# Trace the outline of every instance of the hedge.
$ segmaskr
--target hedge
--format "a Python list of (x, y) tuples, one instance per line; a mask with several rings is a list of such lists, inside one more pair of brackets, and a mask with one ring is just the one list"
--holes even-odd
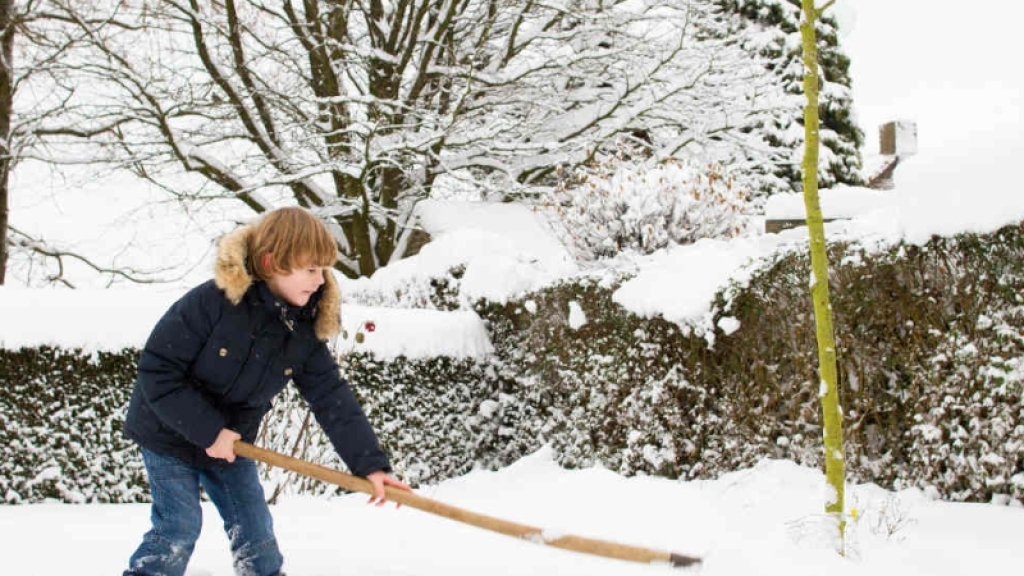
[[(478, 302), (474, 306), (487, 325), (496, 353), (486, 359), (381, 359), (358, 353), (342, 359), (342, 366), (402, 476), (415, 485), (434, 483), (478, 468), (497, 469), (547, 444), (565, 467), (601, 465), (621, 473), (709, 479), (768, 458), (787, 458), (808, 466), (822, 466), (814, 325), (806, 286), (809, 270), (806, 254), (789, 252), (762, 264), (746, 283), (725, 288), (716, 298), (712, 326), (725, 317), (736, 319), (740, 328), (727, 334), (716, 328), (713, 339), (660, 318), (640, 318), (612, 301), (616, 283), (579, 277), (506, 303)], [(1024, 369), (1020, 361), (1024, 352), (1024, 234), (1018, 225), (991, 234), (936, 238), (924, 246), (902, 245), (879, 253), (857, 245), (833, 245), (831, 279), (849, 479), (895, 489), (916, 486), (956, 501), (1004, 501), (1024, 498)], [(6, 502), (132, 502), (146, 499), (145, 480), (136, 452), (119, 434), (138, 351), (99, 353), (41, 348), (0, 351), (0, 449), (5, 453), (1, 488)], [(261, 434), (261, 444), (334, 467), (340, 464), (294, 391), (281, 395)], [(267, 469), (272, 495), (334, 492), (334, 488)], [(458, 276), (432, 287), (448, 295), (441, 300), (457, 305)], [(570, 325), (569, 311), (578, 305), (587, 322)]]

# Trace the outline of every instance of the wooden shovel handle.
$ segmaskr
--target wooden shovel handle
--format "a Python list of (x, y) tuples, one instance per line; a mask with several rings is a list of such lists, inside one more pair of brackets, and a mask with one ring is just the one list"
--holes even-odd
[[(650, 563), (665, 563), (678, 567), (692, 566), (700, 563), (702, 559), (693, 556), (656, 550), (572, 535), (562, 534), (547, 538), (542, 529), (473, 512), (421, 496), (411, 492), (385, 487), (387, 500), (484, 529), (546, 545), (573, 551), (630, 561)], [(255, 446), (238, 440), (233, 447), (237, 455), (295, 472), (305, 476), (336, 485), (350, 491), (373, 494), (373, 487), (369, 481), (346, 473)]]

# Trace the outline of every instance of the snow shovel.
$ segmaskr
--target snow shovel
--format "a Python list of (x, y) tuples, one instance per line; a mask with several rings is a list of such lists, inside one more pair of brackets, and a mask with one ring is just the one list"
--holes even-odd
[[(662, 563), (676, 567), (687, 567), (699, 565), (702, 560), (698, 557), (684, 554), (662, 551), (567, 534), (546, 535), (542, 529), (476, 513), (408, 492), (385, 487), (386, 497), (390, 501), (484, 529), (554, 547), (584, 553), (623, 560), (647, 563)], [(241, 441), (236, 441), (234, 447), (237, 455), (295, 472), (302, 475), (336, 485), (350, 491), (373, 494), (372, 484), (367, 480), (346, 473), (255, 446)]]

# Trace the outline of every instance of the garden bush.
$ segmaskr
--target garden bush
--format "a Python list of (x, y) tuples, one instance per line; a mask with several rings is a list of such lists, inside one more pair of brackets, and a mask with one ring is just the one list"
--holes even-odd
[(90, 352), (43, 346), (36, 348), (0, 349), (0, 450), (3, 456), (0, 465), (0, 495), (5, 503), (50, 501), (77, 502), (138, 502), (148, 498), (142, 464), (132, 444), (121, 436), (125, 409), (134, 377), (136, 352)]
[[(377, 358), (367, 353), (349, 354), (340, 362), (399, 472), (414, 485), (434, 483), (478, 468), (497, 469), (547, 444), (565, 467), (601, 465), (623, 474), (649, 474), (675, 478), (713, 478), (769, 458), (787, 458), (808, 466), (823, 465), (816, 346), (808, 283), (808, 255), (792, 251), (762, 263), (744, 283), (729, 286), (715, 298), (711, 327), (728, 317), (740, 328), (708, 336), (657, 317), (641, 318), (613, 302), (618, 281), (579, 277), (503, 303), (479, 301), (474, 305), (488, 329), (496, 352), (488, 358)], [(849, 479), (893, 488), (920, 487), (957, 502), (1024, 499), (1024, 301), (1024, 230), (1012, 225), (991, 234), (937, 238), (924, 245), (901, 245), (882, 252), (854, 244), (832, 245), (830, 277)], [(45, 347), (0, 351), (0, 490), (5, 502), (133, 502), (146, 499), (145, 480), (136, 449), (119, 435), (138, 351), (90, 352)], [(261, 445), (337, 468), (340, 464), (296, 393), (282, 394), (260, 435)], [(272, 499), (287, 493), (335, 493), (335, 488), (267, 469)], [(457, 274), (432, 289), (441, 308), (459, 303)]]

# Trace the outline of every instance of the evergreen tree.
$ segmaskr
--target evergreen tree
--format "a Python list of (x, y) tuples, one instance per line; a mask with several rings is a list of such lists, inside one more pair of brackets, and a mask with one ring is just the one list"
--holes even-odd
[[(800, 160), (804, 143), (803, 130), (802, 93), (803, 71), (799, 22), (801, 11), (801, 0), (715, 0), (723, 12), (722, 17), (740, 17), (735, 26), (757, 33), (736, 34), (744, 48), (761, 58), (770, 72), (776, 76), (787, 96), (768, 121), (748, 128), (762, 133), (769, 145), (783, 150), (785, 154), (775, 167), (775, 174), (787, 182), (794, 191), (801, 190)], [(849, 69), (850, 61), (840, 48), (837, 30), (838, 25), (834, 18), (823, 16), (816, 23), (815, 32), (818, 39), (819, 81), (821, 87), (819, 104), (821, 156), (818, 172), (820, 188), (828, 188), (836, 184), (862, 185), (860, 149), (864, 142), (864, 134), (855, 124), (852, 115), (852, 96)]]

